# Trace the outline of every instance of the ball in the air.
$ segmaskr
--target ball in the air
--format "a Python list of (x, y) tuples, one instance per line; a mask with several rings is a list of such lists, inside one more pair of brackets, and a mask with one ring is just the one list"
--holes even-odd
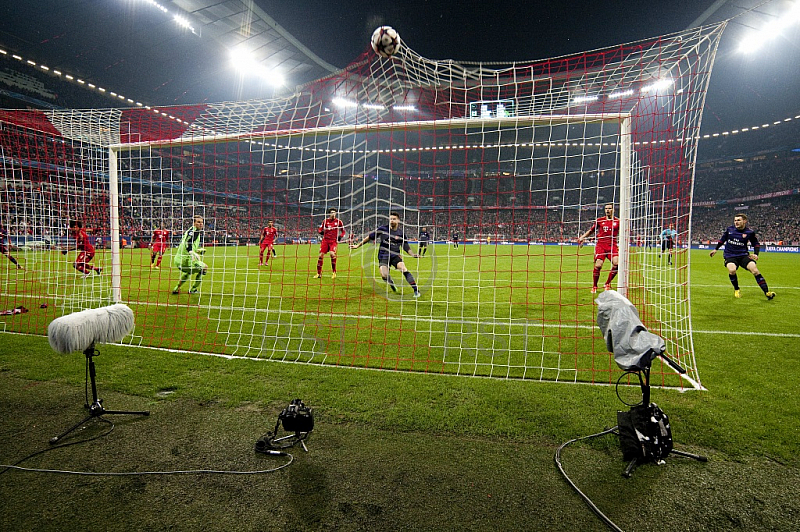
[(381, 26), (374, 31), (371, 38), (371, 44), (374, 51), (382, 58), (389, 58), (396, 54), (400, 49), (400, 37), (396, 30), (389, 26)]

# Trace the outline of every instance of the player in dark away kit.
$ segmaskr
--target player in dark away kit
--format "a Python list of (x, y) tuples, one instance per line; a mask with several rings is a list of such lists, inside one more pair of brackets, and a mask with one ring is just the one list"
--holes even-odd
[[(753, 274), (757, 283), (769, 301), (775, 297), (775, 292), (769, 290), (767, 283), (757, 267), (756, 263), (760, 250), (760, 245), (753, 230), (747, 227), (747, 216), (743, 214), (737, 214), (734, 218), (734, 225), (727, 228), (719, 240), (715, 249), (710, 252), (711, 258), (724, 244), (723, 256), (725, 265), (729, 273), (729, 279), (734, 289), (734, 297), (740, 298), (741, 294), (736, 273), (739, 267), (745, 268)], [(748, 243), (753, 249), (752, 254), (748, 248)]]
[(389, 224), (381, 226), (367, 236), (360, 242), (351, 246), (352, 249), (357, 249), (369, 241), (375, 241), (379, 244), (378, 256), (379, 268), (382, 279), (387, 282), (393, 291), (398, 291), (390, 275), (390, 265), (402, 272), (414, 292), (414, 297), (417, 298), (421, 295), (418, 289), (415, 279), (404, 263), (401, 254), (401, 248), (407, 253), (416, 259), (420, 256), (412, 252), (403, 230), (400, 226), (399, 213), (394, 212), (390, 214)]
[(430, 242), (430, 235), (426, 227), (422, 227), (419, 234), (418, 255), (423, 256), (426, 254), (429, 242)]

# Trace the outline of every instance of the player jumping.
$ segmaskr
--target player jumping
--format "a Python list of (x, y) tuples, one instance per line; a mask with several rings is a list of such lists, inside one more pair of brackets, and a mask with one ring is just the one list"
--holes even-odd
[(8, 232), (4, 227), (0, 226), (0, 252), (7, 257), (12, 264), (16, 265), (17, 269), (25, 270), (24, 268), (10, 253), (9, 248), (10, 244), (9, 242), (9, 246), (5, 245), (8, 239)]
[[(95, 254), (95, 248), (89, 241), (89, 239), (81, 221), (75, 220), (69, 220), (69, 230), (70, 236), (76, 240), (76, 249), (80, 252), (72, 265), (75, 269), (83, 274), (84, 278), (88, 278), (94, 270), (99, 275), (103, 269), (89, 264)], [(68, 250), (63, 248), (62, 254), (66, 255)]]
[(660, 233), (661, 247), (661, 257), (664, 253), (668, 253), (668, 264), (672, 264), (672, 260), (673, 250), (677, 236), (677, 232), (674, 228), (673, 224), (670, 225)]
[(196, 215), (193, 219), (193, 226), (185, 232), (178, 246), (173, 263), (181, 272), (181, 276), (179, 282), (173, 290), (171, 294), (180, 294), (180, 288), (189, 278), (192, 274), (196, 275), (189, 293), (196, 294), (202, 280), (201, 276), (206, 275), (208, 270), (208, 265), (201, 261), (199, 256), (206, 251), (202, 248), (202, 237), (204, 222), (203, 217)]
[[(268, 264), (270, 257), (276, 255), (274, 248), (274, 240), (277, 234), (277, 228), (274, 227), (272, 219), (267, 221), (267, 226), (263, 228), (261, 236), (259, 259), (259, 266)], [(267, 250), (267, 257), (265, 262), (264, 258), (264, 251)]]
[(612, 266), (603, 289), (610, 290), (612, 281), (618, 272), (619, 252), (618, 248), (619, 218), (614, 216), (614, 205), (609, 203), (604, 206), (605, 216), (597, 219), (590, 229), (578, 238), (579, 249), (587, 237), (597, 230), (597, 238), (594, 255), (593, 284), (591, 291), (594, 295), (597, 291), (597, 287), (602, 267), (606, 259), (610, 260)]
[[(776, 294), (768, 289), (767, 283), (756, 266), (760, 250), (760, 245), (753, 230), (746, 227), (748, 217), (742, 213), (734, 216), (734, 225), (727, 228), (719, 240), (715, 249), (710, 252), (711, 258), (724, 245), (723, 257), (725, 265), (729, 273), (729, 278), (734, 290), (734, 297), (739, 298), (741, 297), (736, 271), (740, 267), (745, 268), (753, 274), (757, 283), (764, 293), (768, 300), (772, 300)], [(748, 241), (754, 250), (751, 254), (748, 250)]]
[(357, 244), (351, 245), (351, 249), (357, 249), (369, 241), (379, 241), (378, 258), (379, 268), (382, 279), (389, 284), (393, 292), (398, 291), (390, 275), (390, 265), (403, 273), (407, 281), (414, 291), (414, 297), (417, 298), (421, 295), (418, 289), (415, 279), (402, 260), (401, 249), (416, 259), (420, 256), (412, 252), (402, 228), (400, 228), (399, 213), (391, 212), (389, 220), (389, 224), (381, 226), (367, 236)]
[(430, 235), (428, 232), (426, 227), (422, 227), (419, 234), (418, 255), (423, 257), (427, 253), (428, 245), (430, 241)]
[(322, 238), (317, 265), (317, 273), (314, 278), (322, 278), (322, 268), (325, 255), (329, 253), (332, 270), (332, 274), (331, 278), (335, 279), (337, 275), (336, 264), (336, 253), (338, 242), (346, 235), (343, 222), (336, 218), (337, 210), (332, 208), (328, 212), (328, 216), (321, 225), (318, 231)]
[(160, 269), (160, 265), (162, 261), (163, 255), (167, 248), (170, 231), (156, 228), (153, 232), (150, 245), (151, 255), (151, 263), (150, 268)]

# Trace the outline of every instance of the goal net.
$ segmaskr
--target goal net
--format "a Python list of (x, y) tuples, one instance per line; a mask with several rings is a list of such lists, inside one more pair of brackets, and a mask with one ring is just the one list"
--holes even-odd
[[(549, 60), (490, 64), (425, 59), (404, 45), (396, 56), (384, 60), (369, 50), (341, 72), (305, 85), (286, 98), (177, 107), (1, 112), (3, 226), (25, 272), (3, 262), (1, 302), (8, 308), (23, 304), (32, 312), (4, 322), (8, 329), (41, 333), (55, 315), (118, 301), (129, 303), (138, 318), (132, 341), (152, 346), (301, 363), (566, 382), (614, 383), (620, 374), (595, 324), (593, 283), (621, 291), (636, 305), (647, 328), (666, 339), (669, 355), (689, 371), (682, 378), (656, 360), (651, 377), (656, 386), (700, 387), (691, 334), (688, 245), (695, 155), (705, 94), (723, 23), (634, 43)], [(579, 237), (590, 230), (609, 204), (618, 218), (618, 249), (594, 276), (596, 230), (580, 248)], [(95, 249), (94, 258), (81, 260), (67, 221), (79, 220)], [(400, 218), (386, 243), (408, 249), (381, 262), (378, 245), (393, 212)], [(342, 225), (321, 241), (320, 229), (333, 208)], [(191, 226), (197, 226), (190, 255), (181, 243)], [(674, 229), (673, 247), (662, 246), (664, 229)], [(267, 226), (277, 229), (270, 246), (263, 238)]]

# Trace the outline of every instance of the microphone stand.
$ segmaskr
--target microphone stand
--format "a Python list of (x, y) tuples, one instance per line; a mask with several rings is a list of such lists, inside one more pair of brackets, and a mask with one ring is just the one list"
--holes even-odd
[(84, 408), (88, 409), (89, 415), (78, 423), (72, 426), (59, 435), (54, 437), (49, 440), (50, 444), (55, 444), (68, 434), (82, 426), (90, 420), (101, 416), (105, 414), (123, 414), (148, 416), (150, 411), (132, 411), (110, 410), (105, 409), (102, 405), (102, 399), (98, 398), (96, 382), (96, 371), (93, 357), (98, 354), (95, 349), (93, 342), (84, 352), (86, 357), (91, 386), (93, 403), (91, 405), (85, 404)]

